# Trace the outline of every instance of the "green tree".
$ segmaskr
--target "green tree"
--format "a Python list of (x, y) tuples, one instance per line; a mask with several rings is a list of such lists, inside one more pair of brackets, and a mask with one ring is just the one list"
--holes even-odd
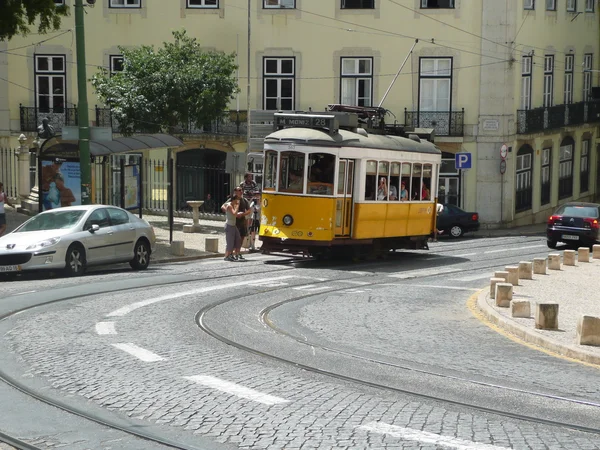
[(185, 131), (191, 126), (201, 127), (222, 116), (230, 101), (239, 90), (237, 85), (235, 55), (214, 51), (203, 51), (196, 39), (188, 36), (185, 31), (175, 31), (173, 43), (165, 42), (162, 48), (156, 49), (152, 46), (143, 46), (132, 48), (120, 48), (123, 59), (123, 71), (111, 75), (104, 67), (92, 78), (91, 82), (100, 99), (109, 106), (122, 134), (129, 135), (136, 131), (173, 133), (179, 131)]
[(26, 35), (36, 20), (38, 20), (38, 33), (44, 33), (53, 30), (59, 29), (61, 24), (61, 18), (68, 15), (68, 8), (64, 5), (56, 5), (55, 0), (0, 0), (0, 41), (9, 40), (13, 37), (18, 34)]

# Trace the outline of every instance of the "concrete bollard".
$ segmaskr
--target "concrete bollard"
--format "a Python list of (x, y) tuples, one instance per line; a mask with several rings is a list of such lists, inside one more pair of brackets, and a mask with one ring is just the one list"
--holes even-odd
[(548, 254), (548, 268), (551, 270), (561, 270), (561, 265), (560, 254), (558, 253)]
[(184, 241), (172, 241), (170, 249), (172, 255), (179, 256), (184, 256), (184, 250), (185, 248)]
[(579, 247), (578, 250), (578, 262), (590, 262), (589, 255), (589, 248), (587, 247)]
[(496, 284), (499, 283), (504, 283), (506, 280), (503, 278), (490, 278), (490, 299), (495, 299), (496, 288)]
[(575, 251), (573, 250), (565, 250), (563, 254), (563, 261), (564, 265), (573, 266), (575, 266)]
[(512, 300), (510, 304), (512, 317), (523, 318), (531, 318), (531, 308), (529, 300)]
[(600, 317), (582, 315), (577, 324), (577, 332), (576, 343), (580, 345), (600, 346)]
[(535, 316), (535, 328), (539, 329), (558, 330), (558, 321), (559, 303), (550, 302), (548, 303), (541, 303), (537, 304)]
[(595, 244), (594, 246), (593, 244), (593, 255), (592, 255), (594, 259), (600, 259), (600, 246), (599, 244)]
[(546, 258), (534, 258), (533, 265), (533, 270), (534, 274), (540, 274), (545, 275), (546, 273)]
[(518, 286), (519, 274), (519, 267), (517, 266), (506, 266), (504, 271), (508, 272), (508, 277), (506, 281), (514, 286)]
[(495, 271), (494, 274), (494, 278), (501, 278), (505, 281), (503, 282), (508, 282), (508, 278), (509, 274), (507, 271)]
[(218, 253), (219, 249), (218, 250), (219, 244), (219, 238), (215, 237), (209, 237), (205, 238), (205, 251), (214, 253)]
[(533, 266), (532, 262), (526, 261), (521, 261), (523, 262), (519, 262), (519, 278), (522, 279), (526, 279), (530, 280), (533, 279)]
[(509, 283), (497, 283), (496, 286), (495, 301), (496, 299), (496, 306), (501, 307), (509, 307), (512, 299), (513, 293), (513, 285)]

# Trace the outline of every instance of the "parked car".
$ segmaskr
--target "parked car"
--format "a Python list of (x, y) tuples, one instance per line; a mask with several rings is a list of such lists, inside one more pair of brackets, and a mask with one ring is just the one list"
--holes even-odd
[(43, 212), (31, 218), (12, 232), (0, 238), (0, 272), (8, 273), (29, 270), (52, 269), (63, 269), (67, 275), (75, 276), (82, 275), (86, 268), (93, 265), (128, 262), (134, 270), (142, 270), (148, 267), (156, 239), (153, 228), (144, 220), (137, 217), (125, 210), (117, 207), (101, 205), (88, 205), (58, 208)]
[(457, 238), (461, 236), (466, 232), (478, 231), (480, 225), (478, 212), (467, 212), (456, 206), (451, 204), (444, 204), (443, 209), (437, 216), (437, 229), (450, 236)]
[(559, 206), (552, 216), (549, 217), (547, 224), (547, 244), (549, 248), (554, 249), (558, 242), (563, 242), (569, 245), (584, 246), (591, 246), (600, 242), (599, 237), (600, 204), (579, 202), (570, 202)]

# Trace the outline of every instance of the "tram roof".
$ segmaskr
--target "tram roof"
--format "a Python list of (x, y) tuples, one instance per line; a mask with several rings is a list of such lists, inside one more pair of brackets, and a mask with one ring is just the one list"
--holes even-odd
[(265, 137), (265, 143), (293, 142), (299, 144), (322, 146), (365, 148), (437, 154), (441, 154), (441, 150), (432, 143), (428, 141), (424, 140), (420, 142), (404, 137), (390, 135), (368, 134), (367, 136), (354, 132), (341, 129), (337, 133), (333, 134), (318, 129), (306, 128), (286, 128), (274, 132)]

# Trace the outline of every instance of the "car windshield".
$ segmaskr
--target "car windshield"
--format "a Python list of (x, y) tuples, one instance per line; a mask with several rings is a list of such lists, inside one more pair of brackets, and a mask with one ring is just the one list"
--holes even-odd
[(76, 210), (72, 211), (64, 211), (50, 212), (37, 215), (24, 224), (14, 232), (27, 232), (49, 230), (65, 229), (70, 228), (77, 224), (86, 211), (81, 210)]
[(582, 206), (566, 205), (557, 211), (557, 215), (573, 217), (598, 218), (599, 214), (598, 208), (591, 206)]

